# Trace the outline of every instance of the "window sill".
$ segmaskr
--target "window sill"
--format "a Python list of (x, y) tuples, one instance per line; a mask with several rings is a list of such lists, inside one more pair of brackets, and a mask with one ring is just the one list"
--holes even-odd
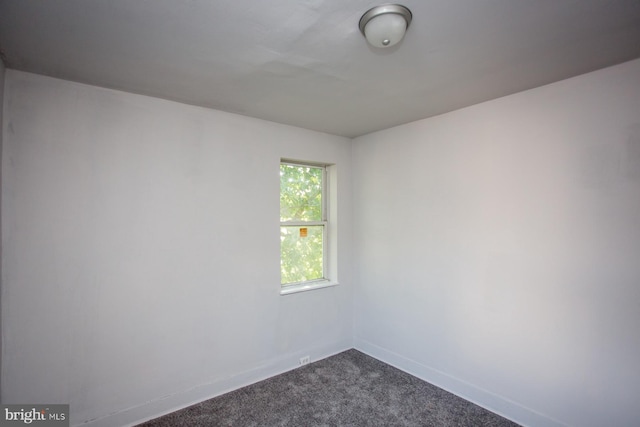
[(283, 295), (287, 295), (296, 293), (309, 291), (319, 289), (336, 286), (339, 284), (337, 282), (333, 282), (329, 280), (320, 280), (318, 281), (308, 282), (292, 285), (281, 287), (280, 294)]

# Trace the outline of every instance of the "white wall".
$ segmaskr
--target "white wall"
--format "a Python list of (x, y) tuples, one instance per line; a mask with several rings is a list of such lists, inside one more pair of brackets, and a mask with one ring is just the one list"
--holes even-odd
[[(2, 186), (2, 167), (3, 137), (3, 133), (1, 130), (3, 122), (4, 89), (5, 75), (5, 67), (3, 62), (0, 58), (0, 189)], [(2, 262), (0, 261), (0, 331), (2, 331), (2, 303), (1, 305), (3, 288), (2, 283)], [(2, 365), (2, 357), (3, 351), (2, 340), (0, 336), (0, 368)], [(0, 260), (2, 255), (2, 250), (1, 227), (0, 228)], [(0, 198), (0, 225), (2, 222), (1, 196)], [(0, 391), (3, 379), (1, 369), (0, 370)], [(0, 396), (1, 398), (1, 391)]]
[(357, 138), (354, 143), (354, 240), (356, 296), (355, 331), (356, 347), (528, 425), (635, 426), (640, 418), (640, 116), (640, 59), (582, 76), (429, 119)]
[[(352, 145), (345, 139), (215, 111), (7, 70), (4, 100), (2, 176), (2, 403), (72, 403), (72, 424), (125, 425), (292, 368), (303, 354), (318, 358), (351, 347), (354, 314), (356, 347), (530, 426), (634, 425), (640, 417), (640, 333), (640, 67), (638, 60), (569, 80), (356, 139)], [(339, 177), (339, 287), (282, 297), (278, 293), (278, 189), (277, 169), (279, 157), (335, 162)], [(358, 283), (352, 312), (352, 282)], [(353, 282), (350, 266), (355, 261)]]
[[(2, 172), (3, 316), (2, 402), (9, 403), (71, 403), (71, 424), (120, 425), (134, 422), (295, 367), (299, 357), (310, 354), (312, 360), (352, 347), (352, 299), (350, 245), (351, 211), (350, 140), (226, 113), (19, 72), (7, 69)], [(279, 293), (279, 159), (283, 157), (336, 163), (338, 178), (338, 227), (345, 230), (338, 241), (340, 286), (282, 297)]]

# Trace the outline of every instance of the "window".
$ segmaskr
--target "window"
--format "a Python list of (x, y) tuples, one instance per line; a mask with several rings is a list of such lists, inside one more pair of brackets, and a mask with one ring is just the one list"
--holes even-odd
[(280, 232), (281, 254), (281, 294), (290, 293), (329, 285), (327, 259), (328, 238), (327, 199), (327, 169), (325, 165), (310, 164), (282, 161), (280, 165)]

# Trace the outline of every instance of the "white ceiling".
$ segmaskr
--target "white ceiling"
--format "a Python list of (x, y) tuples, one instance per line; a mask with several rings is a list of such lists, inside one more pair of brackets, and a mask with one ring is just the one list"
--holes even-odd
[(640, 0), (405, 0), (401, 3), (413, 10), (413, 21), (403, 42), (391, 48), (379, 50), (368, 46), (357, 28), (360, 16), (377, 2), (369, 0), (0, 0), (0, 47), (6, 67), (203, 106), (348, 137), (352, 137), (445, 112), (640, 57)]

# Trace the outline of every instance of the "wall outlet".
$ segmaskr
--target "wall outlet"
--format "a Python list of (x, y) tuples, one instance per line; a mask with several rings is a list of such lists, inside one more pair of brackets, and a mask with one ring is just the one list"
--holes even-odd
[(300, 366), (305, 365), (310, 363), (310, 356), (304, 356), (299, 359), (299, 364)]

